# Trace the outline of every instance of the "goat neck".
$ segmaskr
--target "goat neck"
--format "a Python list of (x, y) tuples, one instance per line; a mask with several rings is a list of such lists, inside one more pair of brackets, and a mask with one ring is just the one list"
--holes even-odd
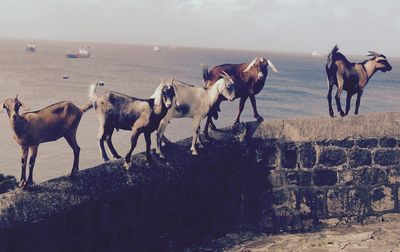
[(206, 91), (208, 98), (208, 104), (210, 107), (216, 102), (218, 98), (222, 93), (224, 82), (224, 80), (223, 79), (219, 79), (215, 84), (210, 87), (206, 89)]
[(11, 127), (17, 136), (19, 136), (23, 135), (24, 131), (24, 128), (26, 121), (24, 117), (20, 115), (16, 112), (11, 112), (9, 116)]
[(369, 80), (374, 74), (377, 70), (376, 68), (376, 64), (374, 60), (375, 59), (372, 59), (368, 60), (364, 63), (363, 64), (365, 70), (367, 75), (367, 79)]

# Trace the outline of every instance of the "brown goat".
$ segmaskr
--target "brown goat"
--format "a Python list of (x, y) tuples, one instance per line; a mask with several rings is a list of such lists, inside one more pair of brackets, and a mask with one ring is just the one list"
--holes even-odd
[[(39, 144), (46, 142), (55, 141), (60, 138), (64, 137), (73, 150), (74, 156), (73, 166), (71, 173), (72, 178), (79, 169), (79, 158), (80, 148), (76, 141), (76, 131), (83, 113), (91, 107), (91, 103), (86, 104), (83, 108), (79, 108), (72, 103), (67, 101), (57, 103), (40, 110), (19, 114), (19, 109), (25, 107), (17, 98), (7, 98), (1, 107), (6, 110), (10, 120), (11, 127), (14, 132), (14, 138), (21, 147), (22, 151), (21, 164), (21, 178), (19, 183), (19, 187), (25, 189), (33, 183), (33, 172)], [(29, 176), (26, 181), (26, 168), (29, 149), (31, 154), (29, 162)]]
[[(338, 111), (341, 116), (345, 116), (349, 113), (350, 107), (351, 99), (354, 94), (357, 94), (355, 113), (358, 115), (361, 98), (365, 87), (372, 76), (379, 70), (383, 72), (391, 71), (392, 67), (389, 63), (386, 57), (382, 54), (370, 51), (369, 51), (371, 58), (360, 63), (355, 63), (349, 62), (345, 56), (341, 53), (337, 51), (339, 50), (337, 44), (329, 54), (327, 59), (326, 70), (328, 85), (328, 92), (327, 96), (330, 116), (334, 116), (332, 105), (332, 94), (333, 86), (337, 86), (337, 91), (335, 97), (335, 99)], [(345, 113), (342, 109), (340, 99), (341, 94), (343, 90), (347, 91), (346, 104)]]
[[(208, 71), (208, 67), (203, 65), (203, 78), (204, 82), (207, 87), (212, 85), (220, 78), (220, 74), (224, 71), (230, 76), (231, 76), (235, 83), (235, 96), (236, 98), (240, 97), (239, 110), (235, 120), (235, 124), (240, 122), (240, 116), (243, 110), (247, 98), (250, 98), (252, 104), (254, 116), (258, 121), (263, 121), (263, 119), (259, 114), (257, 110), (255, 95), (259, 93), (263, 89), (268, 73), (268, 66), (270, 66), (274, 72), (279, 72), (277, 70), (270, 60), (260, 57), (255, 57), (251, 63), (233, 64), (225, 64), (214, 67), (212, 70)], [(208, 137), (208, 127), (215, 129), (215, 126), (212, 121), (213, 116), (216, 120), (218, 117), (219, 104), (224, 98), (220, 96), (218, 101), (209, 112), (204, 131), (205, 136)]]

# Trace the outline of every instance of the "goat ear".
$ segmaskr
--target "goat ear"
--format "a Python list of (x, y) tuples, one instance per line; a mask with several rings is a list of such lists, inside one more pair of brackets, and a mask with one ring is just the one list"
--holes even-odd
[(268, 64), (274, 72), (278, 73), (278, 71), (271, 61), (269, 60), (267, 60)]
[(154, 101), (155, 105), (161, 105), (161, 92), (164, 85), (163, 82), (157, 87), (157, 88), (153, 94), (150, 98), (154, 98)]
[(243, 72), (246, 72), (250, 70), (256, 62), (258, 58), (256, 57), (252, 60), (254, 61), (251, 61)]
[(4, 103), (0, 103), (0, 113), (2, 113), (4, 108)]

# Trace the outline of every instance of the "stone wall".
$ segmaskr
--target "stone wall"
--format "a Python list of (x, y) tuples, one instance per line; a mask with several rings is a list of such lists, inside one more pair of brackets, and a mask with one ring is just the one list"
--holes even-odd
[(133, 160), (135, 165), (129, 173), (123, 169), (121, 161), (112, 162), (81, 171), (75, 179), (62, 177), (39, 184), (27, 191), (17, 190), (0, 195), (0, 251), (21, 251), (34, 249), (41, 251), (176, 251), (192, 244), (238, 230), (248, 230), (269, 232), (292, 231), (307, 231), (343, 220), (359, 222), (383, 213), (399, 211), (398, 187), (400, 180), (399, 113), (378, 113), (344, 118), (312, 118), (269, 121), (262, 123), (247, 123), (212, 133), (214, 140), (201, 151), (199, 157), (192, 157), (189, 150), (190, 139), (183, 140), (166, 148), (166, 160), (155, 159), (151, 166), (146, 163), (143, 154), (137, 154)]

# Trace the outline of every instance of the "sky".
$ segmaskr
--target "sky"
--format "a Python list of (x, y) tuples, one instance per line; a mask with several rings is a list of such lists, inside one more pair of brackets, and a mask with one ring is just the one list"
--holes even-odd
[(125, 43), (159, 45), (258, 50), (270, 51), (307, 52), (315, 51), (326, 53), (337, 43), (345, 53), (364, 55), (369, 49), (391, 56), (400, 57), (400, 1), (396, 0), (279, 0), (113, 0), (0, 0), (0, 37), (33, 40), (47, 39), (71, 41)]

